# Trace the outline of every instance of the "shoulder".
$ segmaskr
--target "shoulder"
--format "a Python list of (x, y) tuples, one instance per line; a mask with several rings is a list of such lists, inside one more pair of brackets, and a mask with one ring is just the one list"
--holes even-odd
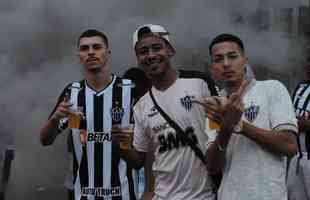
[(209, 89), (211, 93), (211, 95), (217, 95), (219, 94), (219, 90), (211, 76), (208, 73), (199, 71), (191, 70), (179, 70), (180, 75), (179, 77), (183, 79), (197, 79), (206, 82)]
[(273, 91), (279, 89), (286, 89), (286, 88), (283, 83), (277, 80), (266, 80), (262, 81), (257, 81), (257, 84), (258, 86), (270, 91), (270, 90)]

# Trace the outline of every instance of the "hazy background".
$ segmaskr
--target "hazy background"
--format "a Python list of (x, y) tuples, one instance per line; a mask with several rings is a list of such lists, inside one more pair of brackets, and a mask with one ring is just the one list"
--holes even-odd
[(230, 32), (240, 35), (244, 41), (251, 63), (270, 66), (273, 71), (288, 72), (293, 68), (300, 67), (303, 52), (299, 44), (289, 46), (291, 41), (280, 36), (282, 32), (262, 32), (258, 33), (251, 23), (241, 24), (237, 22), (240, 17), (245, 18), (258, 9), (272, 6), (289, 7), (303, 4), (303, 0), (219, 0), (215, 2), (211, 0), (168, 0), (146, 1), (132, 0), (128, 1), (120, 0), (94, 0), (90, 1), (74, 0), (29, 0), (25, 1), (17, 0), (0, 0), (0, 41), (0, 87), (2, 91), (0, 99), (0, 133), (7, 138), (13, 134), (16, 151), (16, 158), (13, 163), (8, 198), (9, 200), (26, 199), (32, 200), (41, 199), (64, 199), (64, 192), (62, 186), (67, 166), (66, 139), (65, 135), (60, 135), (51, 147), (42, 147), (39, 142), (39, 129), (54, 105), (57, 97), (65, 84), (74, 80), (79, 80), (82, 76), (82, 67), (77, 63), (76, 52), (76, 39), (84, 29), (95, 28), (104, 32), (109, 36), (112, 52), (112, 58), (111, 67), (113, 72), (120, 75), (128, 68), (136, 65), (132, 44), (132, 34), (139, 25), (146, 23), (163, 24), (171, 34), (172, 41), (177, 51), (175, 62), (177, 66), (185, 66), (182, 68), (204, 70), (204, 65), (208, 59), (208, 44), (213, 37), (222, 32)]

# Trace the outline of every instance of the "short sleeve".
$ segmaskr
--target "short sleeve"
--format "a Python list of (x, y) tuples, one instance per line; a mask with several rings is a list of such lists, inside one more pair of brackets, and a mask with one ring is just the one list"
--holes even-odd
[(138, 102), (133, 109), (135, 125), (134, 132), (134, 137), (133, 144), (136, 149), (137, 150), (143, 152), (148, 152), (149, 142), (150, 144), (150, 138), (148, 135), (148, 130), (146, 127), (146, 123), (147, 123), (142, 111), (141, 106)]
[(297, 126), (297, 122), (292, 102), (288, 92), (284, 85), (278, 81), (273, 80), (268, 82), (271, 84), (267, 86), (269, 93), (269, 104), (271, 125), (272, 129), (277, 130), (275, 131), (286, 130), (290, 130), (297, 133), (298, 131)]

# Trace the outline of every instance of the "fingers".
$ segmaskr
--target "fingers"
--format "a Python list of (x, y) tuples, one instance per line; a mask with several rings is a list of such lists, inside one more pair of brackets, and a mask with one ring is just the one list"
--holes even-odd
[(248, 85), (249, 85), (250, 81), (248, 80), (243, 80), (238, 90), (237, 91), (237, 95), (241, 97)]

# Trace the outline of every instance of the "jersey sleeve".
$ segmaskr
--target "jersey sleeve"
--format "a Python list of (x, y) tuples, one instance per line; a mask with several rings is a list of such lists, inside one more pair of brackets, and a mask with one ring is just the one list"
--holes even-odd
[(134, 134), (133, 144), (136, 149), (137, 150), (143, 152), (148, 152), (149, 142), (150, 144), (150, 138), (148, 133), (148, 129), (146, 127), (146, 123), (145, 117), (142, 111), (144, 110), (140, 108), (142, 107), (141, 106), (139, 103), (135, 105), (134, 110), (134, 119), (135, 123)]
[(269, 85), (267, 89), (269, 88), (269, 94), (268, 94), (270, 98), (269, 104), (271, 125), (272, 129), (277, 131), (286, 130), (290, 130), (296, 133), (298, 132), (297, 126), (297, 122), (292, 102), (288, 92), (284, 85), (280, 82), (278, 81), (272, 80), (268, 82), (271, 84)]

